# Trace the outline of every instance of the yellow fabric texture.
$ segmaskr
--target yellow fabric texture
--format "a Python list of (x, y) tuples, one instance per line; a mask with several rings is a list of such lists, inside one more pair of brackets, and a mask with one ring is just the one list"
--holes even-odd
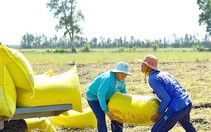
[(57, 132), (56, 129), (48, 119), (44, 117), (40, 118), (33, 118), (25, 119), (25, 120), (27, 124), (27, 128), (28, 132), (34, 132), (39, 130), (39, 132)]
[(54, 125), (55, 126), (61, 126), (74, 128), (78, 128), (82, 129), (87, 128), (96, 128), (97, 126), (97, 121), (95, 116), (93, 112), (90, 107), (87, 107), (83, 112), (79, 112), (74, 110), (70, 110), (61, 114), (58, 116), (51, 117), (52, 122)]
[[(50, 70), (46, 72), (45, 73), (36, 75), (34, 76), (34, 80), (37, 82), (41, 82), (50, 77), (50, 76), (54, 75), (54, 70)], [(44, 80), (43, 80), (43, 79), (44, 79)]]
[(52, 69), (44, 73), (44, 75), (49, 75), (50, 76), (54, 75), (54, 70)]
[(111, 98), (108, 104), (109, 111), (114, 114), (115, 119), (123, 123), (134, 124), (143, 124), (141, 125), (149, 124), (153, 124), (152, 120), (151, 122), (151, 117), (155, 114), (156, 114), (159, 108), (160, 104), (160, 103), (159, 99), (153, 96), (146, 96), (134, 95), (117, 93)]
[(34, 73), (32, 67), (29, 62), (22, 53), (15, 49), (9, 48), (5, 46), (3, 45), (4, 44), (0, 45), (0, 64), (1, 64), (5, 63), (12, 78), (15, 84), (16, 88), (21, 89), (27, 90), (29, 91), (33, 91), (34, 89)]
[(18, 96), (17, 103), (18, 107), (25, 107), (44, 106), (48, 105), (67, 104), (71, 104), (73, 105), (73, 109), (78, 111), (82, 111), (82, 100), (80, 88), (80, 85), (76, 67), (75, 65), (73, 68), (62, 74), (49, 76), (47, 75), (42, 75), (38, 77), (35, 76), (35, 85), (34, 89), (35, 91), (34, 96), (31, 92), (24, 90), (17, 90)]
[(17, 99), (16, 89), (12, 79), (5, 64), (0, 64), (0, 116), (4, 116), (11, 117), (14, 115), (16, 108), (16, 97)]

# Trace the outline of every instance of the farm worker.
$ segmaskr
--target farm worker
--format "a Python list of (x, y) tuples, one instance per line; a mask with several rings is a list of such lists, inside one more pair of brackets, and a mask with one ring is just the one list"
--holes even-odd
[(107, 105), (110, 99), (115, 93), (119, 92), (123, 93), (127, 93), (125, 80), (127, 76), (127, 75), (131, 75), (130, 70), (129, 64), (124, 62), (118, 62), (115, 69), (103, 73), (96, 78), (95, 79), (90, 85), (87, 90), (86, 93), (87, 100), (89, 105), (93, 111), (97, 119), (98, 124), (97, 122), (98, 131), (101, 132), (107, 132), (107, 129), (105, 117), (105, 113), (110, 118), (111, 122), (111, 126), (112, 132), (122, 132), (123, 130), (123, 123), (121, 123), (115, 120), (113, 115), (110, 111), (109, 113), (108, 107)]
[(154, 123), (155, 123), (151, 131), (154, 132), (165, 132), (170, 130), (174, 127), (177, 122), (179, 122), (184, 129), (188, 132), (196, 132), (196, 130), (190, 121), (190, 112), (192, 107), (192, 103), (190, 98), (187, 92), (173, 76), (166, 72), (158, 70), (158, 60), (155, 56), (151, 55), (147, 55), (143, 60), (139, 59), (138, 61), (141, 62), (141, 70), (145, 75), (145, 84), (146, 82), (146, 75), (149, 76), (148, 81), (150, 86), (153, 90), (153, 92), (157, 95), (161, 102), (157, 113), (151, 118)]

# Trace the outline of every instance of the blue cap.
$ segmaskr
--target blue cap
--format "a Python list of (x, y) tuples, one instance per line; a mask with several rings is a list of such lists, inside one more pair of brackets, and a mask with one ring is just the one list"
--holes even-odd
[(113, 72), (119, 72), (124, 73), (128, 75), (131, 75), (130, 71), (130, 67), (128, 63), (120, 62), (118, 62), (115, 69), (111, 70)]

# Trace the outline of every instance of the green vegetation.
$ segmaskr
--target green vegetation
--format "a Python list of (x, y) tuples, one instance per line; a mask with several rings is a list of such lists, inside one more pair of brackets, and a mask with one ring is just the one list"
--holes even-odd
[(64, 34), (65, 38), (67, 35), (71, 43), (71, 48), (73, 53), (76, 53), (75, 43), (74, 42), (75, 36), (76, 36), (82, 32), (82, 28), (81, 28), (79, 23), (82, 21), (84, 21), (84, 15), (83, 15), (81, 10), (78, 11), (76, 10), (77, 2), (76, 0), (67, 0), (63, 1), (57, 0), (51, 0), (48, 4), (47, 2), (47, 7), (54, 13), (54, 17), (58, 19), (59, 19), (59, 21), (55, 28), (57, 29), (55, 30), (59, 30), (63, 29), (64, 30)]
[(82, 52), (90, 52), (90, 48), (89, 44), (84, 44), (84, 46), (79, 50)]
[[(77, 49), (83, 47), (85, 43), (86, 44), (88, 43), (91, 49), (102, 48), (120, 48), (118, 49), (125, 48), (131, 48), (129, 49), (138, 48), (152, 48), (150, 47), (157, 48), (191, 48), (195, 46), (200, 45), (207, 49), (211, 50), (211, 36), (207, 35), (206, 34), (202, 40), (201, 40), (195, 35), (191, 35), (185, 34), (185, 36), (183, 37), (178, 37), (174, 34), (173, 40), (168, 40), (165, 38), (161, 38), (157, 40), (152, 40), (144, 39), (146, 40), (141, 40), (132, 36), (131, 37), (130, 39), (125, 37), (123, 38), (121, 37), (112, 39), (110, 38), (105, 38), (101, 37), (100, 39), (98, 38), (94, 38), (90, 40), (86, 38), (80, 37), (75, 38), (74, 43)], [(53, 38), (48, 38), (44, 35), (35, 35), (27, 33), (22, 37), (21, 44), (21, 48), (29, 48), (27, 49), (35, 48), (39, 49), (44, 48), (64, 48), (62, 49), (72, 48), (71, 46), (72, 42), (70, 42), (68, 38), (64, 37), (58, 38), (57, 36), (51, 37)]]
[(197, 3), (199, 7), (199, 9), (201, 12), (199, 16), (199, 24), (202, 25), (206, 25), (206, 30), (211, 36), (211, 21), (210, 23), (211, 19), (211, 0), (197, 0)]
[[(198, 52), (194, 51), (191, 49), (174, 49), (170, 48), (162, 49), (158, 49), (157, 52), (152, 52), (154, 51), (150, 48), (146, 49), (138, 49), (135, 51), (130, 51), (126, 49), (126, 50), (121, 52), (117, 51), (114, 49), (99, 49), (92, 50), (89, 52), (78, 52), (78, 54), (74, 54), (62, 52), (56, 52), (58, 53), (54, 52), (59, 50), (58, 49), (54, 50), (53, 51), (49, 53), (44, 50), (23, 50), (23, 49), (19, 51), (23, 52), (26, 57), (33, 63), (39, 62), (47, 64), (48, 63), (73, 63), (71, 62), (78, 63), (105, 63), (121, 61), (132, 62), (136, 63), (138, 58), (142, 58), (147, 54), (153, 54), (157, 56), (158, 56), (160, 62), (187, 62), (206, 61), (210, 61), (211, 52)], [(64, 53), (62, 54), (59, 53)]]

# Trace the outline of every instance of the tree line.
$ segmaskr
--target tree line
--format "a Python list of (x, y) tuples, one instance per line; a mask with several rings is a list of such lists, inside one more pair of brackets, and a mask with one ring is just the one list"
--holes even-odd
[[(211, 49), (211, 38), (209, 35), (205, 35), (203, 39), (201, 40), (195, 35), (185, 34), (185, 36), (183, 37), (177, 37), (174, 33), (173, 38), (173, 40), (169, 40), (165, 38), (155, 40), (151, 40), (147, 39), (143, 40), (138, 39), (133, 36), (129, 38), (126, 37), (126, 36), (113, 39), (109, 38), (105, 38), (103, 37), (97, 38), (95, 37), (89, 40), (88, 38), (79, 37), (75, 37), (74, 42), (75, 47), (78, 49), (83, 47), (83, 46), (88, 44), (91, 48), (122, 48), (120, 47), (127, 48), (149, 48), (153, 46), (155, 44), (160, 48), (191, 48), (195, 46), (200, 46), (202, 47)], [(68, 38), (64, 36), (62, 37), (57, 37), (56, 35), (53, 37), (47, 38), (44, 34), (40, 35), (35, 35), (28, 33), (27, 33), (22, 37), (21, 42), (21, 48), (62, 48), (67, 49), (72, 48), (72, 45)]]

